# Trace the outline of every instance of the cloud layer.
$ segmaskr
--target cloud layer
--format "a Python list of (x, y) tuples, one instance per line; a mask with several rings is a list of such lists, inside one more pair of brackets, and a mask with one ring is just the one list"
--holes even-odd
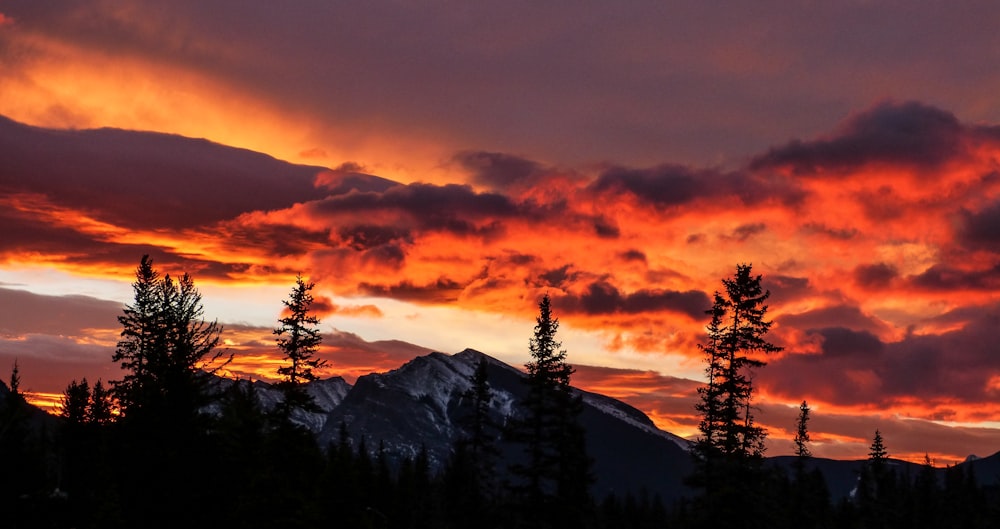
[[(777, 443), (802, 398), (814, 403), (827, 454), (864, 454), (865, 429), (923, 435), (937, 443), (924, 450), (957, 458), (994, 440), (993, 413), (1000, 376), (989, 333), (1000, 313), (1000, 132), (1000, 72), (988, 67), (1000, 46), (995, 3), (896, 5), (876, 2), (794, 6), (771, 0), (720, 10), (708, 4), (621, 5), (610, 3), (483, 5), (303, 2), (279, 9), (270, 2), (12, 1), (0, 5), (0, 113), (0, 129), (0, 273), (45, 270), (122, 285), (143, 253), (169, 273), (190, 272), (217, 295), (287, 285), (301, 271), (320, 283), (321, 313), (347, 330), (328, 329), (327, 356), (346, 374), (389, 368), (422, 348), (380, 339), (394, 330), (422, 325), (426, 333), (474, 335), (486, 353), (497, 333), (441, 315), (459, 313), (530, 323), (537, 297), (549, 293), (566, 331), (586, 335), (590, 350), (569, 351), (595, 365), (577, 372), (581, 383), (625, 397), (671, 428), (692, 432), (691, 385), (701, 370), (698, 349), (710, 297), (739, 262), (751, 262), (772, 293), (773, 339), (785, 348), (756, 379)], [(36, 390), (57, 392), (75, 375), (106, 376), (120, 304), (88, 296), (42, 296), (40, 285), (0, 286), (0, 359), (46, 373)], [(267, 374), (275, 361), (265, 322), (232, 318), (226, 337), (242, 355), (241, 374)], [(370, 343), (348, 331), (374, 323), (389, 330)]]
[[(14, 167), (0, 176), (2, 219), (11, 235), (0, 244), (0, 258), (9, 265), (33, 263), (120, 281), (129, 275), (139, 255), (149, 251), (166, 270), (185, 270), (216, 284), (283, 283), (305, 267), (329, 295), (380, 298), (421, 306), (444, 306), (531, 318), (535, 299), (548, 292), (566, 325), (601, 336), (606, 351), (681, 358), (685, 377), (696, 373), (709, 295), (739, 262), (752, 262), (772, 294), (773, 338), (786, 348), (759, 376), (762, 394), (774, 402), (810, 401), (841, 414), (856, 411), (959, 423), (992, 421), (1000, 378), (989, 338), (1000, 314), (996, 290), (1000, 260), (993, 232), (1000, 195), (1000, 180), (995, 177), (1000, 138), (991, 127), (965, 125), (943, 110), (916, 103), (881, 103), (851, 117), (821, 139), (797, 141), (770, 149), (741, 168), (725, 172), (674, 165), (569, 170), (506, 154), (461, 152), (454, 159), (468, 171), (469, 184), (395, 183), (350, 165), (333, 170), (287, 164), (253, 153), (173, 136), (117, 131), (55, 131), (2, 122), (0, 150), (16, 154)], [(90, 363), (96, 348), (113, 346), (114, 304), (87, 297), (47, 297), (3, 289), (7, 359), (33, 346)], [(347, 373), (389, 368), (416, 349), (381, 348), (380, 357), (358, 343), (332, 346), (329, 353)], [(340, 304), (321, 294), (324, 316), (382, 318), (378, 303)], [(692, 425), (674, 405), (650, 410), (678, 428)], [(652, 403), (654, 391), (631, 395), (636, 403)], [(248, 356), (268, 366), (267, 351)], [(250, 360), (243, 373), (260, 373)], [(338, 333), (337, 344), (351, 342)]]

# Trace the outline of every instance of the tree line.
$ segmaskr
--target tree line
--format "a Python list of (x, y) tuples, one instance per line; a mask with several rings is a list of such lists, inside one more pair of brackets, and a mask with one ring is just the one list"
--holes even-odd
[[(541, 298), (530, 344), (521, 414), (500, 426), (491, 416), (492, 391), (485, 359), (476, 366), (461, 402), (460, 436), (442, 470), (432, 473), (426, 452), (393, 464), (380, 442), (341, 424), (339, 437), (325, 447), (293, 419), (297, 413), (319, 410), (304, 385), (318, 378), (319, 320), (312, 312), (314, 284), (298, 276), (274, 331), (275, 345), (286, 361), (276, 372), (283, 398), (273, 409), (264, 409), (252, 383), (220, 384), (216, 375), (232, 358), (219, 348), (222, 326), (204, 319), (201, 295), (190, 276), (161, 275), (145, 255), (136, 269), (132, 301), (118, 318), (123, 331), (111, 360), (121, 367), (121, 377), (108, 383), (71, 380), (66, 390), (57, 422), (33, 412), (21, 391), (17, 364), (0, 398), (0, 518), (4, 527), (302, 527), (483, 528), (918, 527), (990, 527), (1000, 521), (996, 490), (981, 487), (959, 468), (949, 469), (942, 483), (928, 462), (916, 476), (895, 472), (878, 431), (852, 497), (833, 500), (809, 450), (809, 404), (802, 402), (795, 435), (796, 459), (790, 469), (768, 464), (763, 452), (767, 433), (755, 417), (753, 375), (779, 347), (766, 340), (768, 295), (749, 265), (740, 265), (714, 296), (702, 350), (706, 360), (706, 385), (699, 389), (699, 435), (691, 450), (696, 469), (688, 479), (691, 494), (670, 504), (643, 492), (594, 499), (592, 468), (580, 419), (583, 399), (569, 385), (574, 371), (557, 336), (559, 325), (547, 294)], [(518, 453), (502, 455), (500, 441), (518, 446)]]

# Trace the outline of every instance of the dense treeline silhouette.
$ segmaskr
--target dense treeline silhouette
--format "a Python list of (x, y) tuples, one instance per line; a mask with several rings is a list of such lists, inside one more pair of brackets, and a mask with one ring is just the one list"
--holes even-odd
[[(293, 417), (316, 406), (301, 385), (315, 378), (318, 321), (310, 312), (312, 284), (298, 277), (275, 333), (288, 364), (280, 371), (284, 403), (266, 410), (248, 380), (221, 385), (209, 374), (227, 361), (217, 346), (221, 327), (202, 319), (201, 298), (190, 277), (161, 276), (145, 256), (137, 269), (134, 303), (126, 307), (120, 320), (124, 330), (113, 360), (122, 366), (122, 379), (110, 381), (71, 380), (65, 392), (61, 418), (53, 418), (28, 405), (20, 388), (20, 371), (15, 363), (8, 384), (0, 383), (0, 527), (108, 527), (591, 528), (595, 529), (737, 527), (853, 528), (1000, 527), (1000, 497), (995, 487), (982, 487), (964, 467), (949, 468), (941, 478), (928, 461), (916, 472), (901, 471), (888, 456), (886, 441), (877, 430), (851, 496), (834, 498), (808, 448), (810, 408), (803, 401), (795, 430), (796, 459), (789, 465), (770, 464), (763, 456), (764, 431), (754, 422), (752, 369), (764, 366), (760, 355), (777, 350), (766, 339), (766, 293), (748, 265), (741, 265), (712, 308), (706, 352), (708, 383), (700, 393), (701, 435), (692, 454), (696, 462), (689, 496), (668, 504), (645, 491), (597, 498), (590, 496), (591, 468), (579, 421), (580, 401), (568, 386), (573, 372), (556, 337), (558, 326), (547, 295), (541, 300), (527, 366), (525, 415), (507, 425), (497, 424), (488, 412), (493, 396), (484, 360), (470, 377), (470, 388), (463, 396), (462, 434), (443, 469), (432, 473), (426, 449), (395, 463), (376, 440), (341, 424), (338, 437), (325, 447)], [(521, 448), (512, 455), (497, 448), (500, 440)]]

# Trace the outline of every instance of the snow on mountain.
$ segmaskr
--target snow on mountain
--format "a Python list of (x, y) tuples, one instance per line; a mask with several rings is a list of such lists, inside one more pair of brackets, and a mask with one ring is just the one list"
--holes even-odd
[[(297, 409), (292, 412), (291, 418), (292, 422), (305, 427), (311, 431), (318, 434), (323, 428), (330, 414), (343, 400), (352, 387), (341, 377), (338, 376), (314, 381), (305, 384), (305, 390), (311, 396), (318, 407), (319, 412), (307, 412)], [(283, 393), (272, 384), (260, 380), (252, 381), (245, 380), (219, 379), (219, 390), (225, 390), (233, 384), (252, 384), (261, 407), (266, 411), (272, 410), (284, 400)], [(219, 413), (219, 404), (213, 404), (208, 410), (213, 413)]]
[[(434, 353), (416, 358), (395, 370), (360, 377), (338, 406), (331, 412), (319, 436), (319, 442), (324, 446), (338, 438), (342, 423), (356, 447), (363, 439), (370, 452), (381, 448), (390, 462), (413, 457), (422, 450), (426, 450), (431, 467), (440, 470), (449, 459), (453, 445), (464, 433), (460, 425), (462, 416), (467, 413), (463, 393), (471, 387), (470, 378), (480, 360), (485, 358), (492, 395), (490, 413), (497, 424), (504, 424), (511, 418), (523, 414), (518, 404), (525, 395), (524, 373), (480, 352), (468, 349), (454, 355)], [(668, 497), (675, 497), (683, 491), (682, 477), (689, 473), (692, 461), (688, 451), (688, 442), (658, 429), (642, 412), (613, 398), (578, 390), (584, 401), (584, 409), (580, 419), (587, 433), (587, 448), (594, 461), (595, 493), (600, 497), (612, 491), (631, 491), (637, 493), (642, 489)], [(521, 447), (506, 442), (498, 430), (497, 441), (507, 461), (521, 456)]]
[(661, 437), (674, 443), (684, 450), (690, 450), (693, 444), (692, 442), (674, 434), (659, 429), (645, 414), (623, 402), (604, 395), (580, 391), (585, 403), (602, 412), (616, 418), (648, 433)]

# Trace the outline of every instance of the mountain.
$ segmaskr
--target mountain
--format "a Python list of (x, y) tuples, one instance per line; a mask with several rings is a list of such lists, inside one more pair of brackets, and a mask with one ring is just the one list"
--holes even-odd
[[(321, 433), (330, 414), (344, 399), (352, 387), (341, 376), (318, 380), (305, 384), (305, 390), (313, 399), (320, 411), (316, 412), (307, 412), (297, 409), (292, 412), (291, 420), (315, 433)], [(220, 377), (217, 381), (217, 389), (223, 391), (235, 384), (253, 386), (258, 400), (265, 411), (269, 411), (273, 409), (284, 400), (283, 393), (273, 385), (264, 381), (234, 380)], [(214, 404), (209, 407), (210, 412), (219, 413), (220, 409), (218, 404)]]
[[(468, 349), (454, 355), (435, 353), (419, 357), (392, 371), (360, 377), (338, 406), (330, 413), (318, 437), (324, 446), (337, 438), (341, 423), (345, 425), (353, 441), (358, 444), (363, 436), (369, 448), (382, 445), (390, 461), (415, 456), (422, 448), (426, 449), (432, 467), (439, 470), (447, 461), (452, 447), (463, 433), (458, 424), (462, 394), (471, 386), (470, 377), (481, 358), (487, 360), (489, 383), (493, 393), (491, 412), (500, 425), (524, 412), (517, 406), (526, 391), (522, 372), (480, 352)], [(584, 406), (581, 421), (587, 432), (587, 449), (594, 462), (593, 471), (596, 481), (592, 490), (597, 499), (611, 493), (639, 493), (644, 490), (665, 498), (676, 498), (684, 493), (683, 479), (691, 470), (691, 457), (687, 451), (688, 441), (659, 430), (646, 415), (631, 406), (606, 396), (575, 390), (583, 396)], [(507, 457), (517, 457), (517, 447), (501, 443), (501, 448)]]

